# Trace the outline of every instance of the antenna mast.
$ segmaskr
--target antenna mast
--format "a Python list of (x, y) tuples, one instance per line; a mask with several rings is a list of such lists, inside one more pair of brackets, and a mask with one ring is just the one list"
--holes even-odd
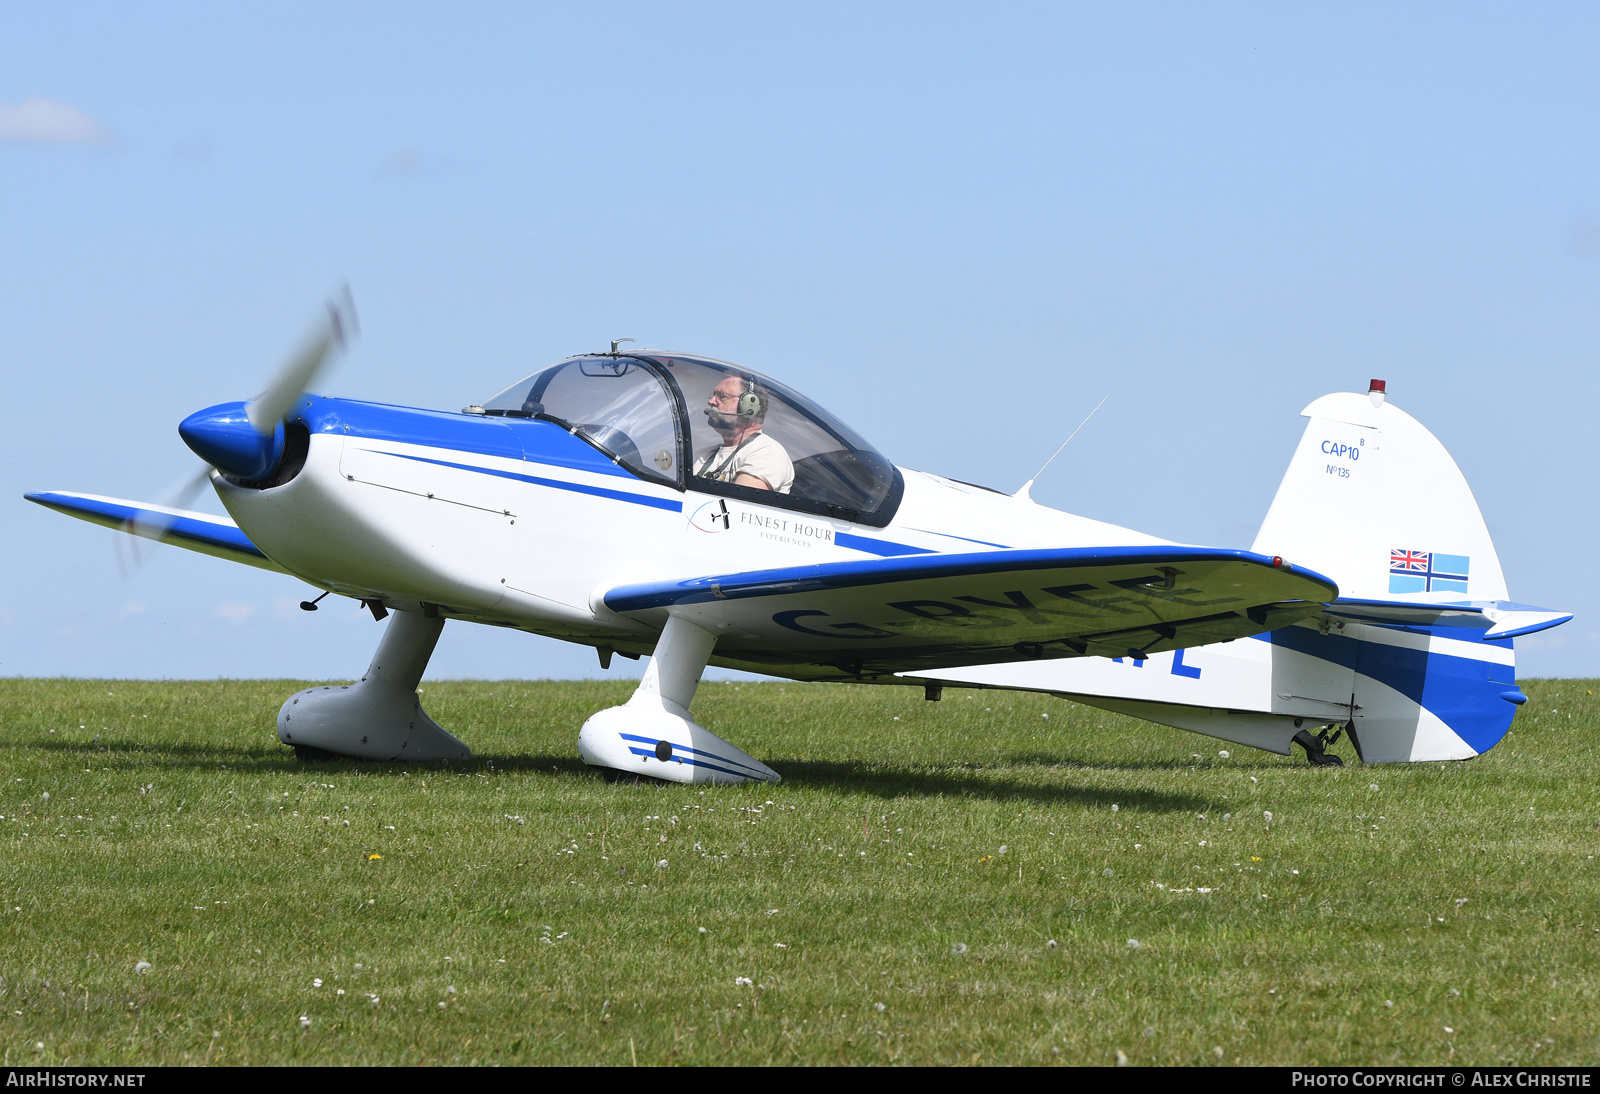
[(1032, 486), (1054, 460), (1095, 414), (1109, 397), (1108, 394), (1097, 404), (1048, 459), (1035, 475), (1025, 482), (1013, 496), (1032, 502), (1030, 491)]

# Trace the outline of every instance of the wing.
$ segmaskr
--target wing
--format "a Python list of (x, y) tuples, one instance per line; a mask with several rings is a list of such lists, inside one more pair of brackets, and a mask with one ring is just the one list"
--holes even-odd
[(86, 521), (202, 553), (278, 572), (288, 573), (273, 562), (251, 542), (231, 519), (197, 512), (94, 495), (69, 492), (41, 492), (24, 495), (26, 500)]
[(750, 664), (827, 666), (848, 676), (1050, 657), (1143, 655), (1266, 632), (1319, 612), (1338, 595), (1329, 578), (1252, 552), (1177, 546), (992, 551), (877, 559), (619, 586), (603, 594), (608, 609), (661, 627), (670, 612), (718, 633), (717, 660)]

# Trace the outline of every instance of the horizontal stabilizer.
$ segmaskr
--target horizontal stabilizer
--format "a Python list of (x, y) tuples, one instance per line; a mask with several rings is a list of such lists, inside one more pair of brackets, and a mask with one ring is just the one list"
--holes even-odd
[[(1328, 614), (1342, 618), (1374, 623), (1432, 627), (1457, 625), (1481, 632), (1480, 638), (1490, 641), (1506, 640), (1552, 628), (1573, 619), (1571, 613), (1504, 601), (1459, 602), (1438, 604), (1340, 598), (1329, 607)], [(1487, 630), (1482, 629), (1484, 619), (1491, 624)]]
[(1141, 658), (1149, 654), (1262, 633), (1321, 611), (1338, 594), (1333, 582), (1313, 572), (1246, 551), (1166, 545), (1156, 546), (1002, 550), (861, 560), (620, 586), (602, 594), (605, 607), (654, 626), (679, 615), (719, 635), (717, 656), (732, 659), (832, 666), (846, 675), (885, 674), (917, 668), (1100, 654)]
[(163, 506), (82, 493), (53, 491), (25, 494), (25, 499), (62, 513), (110, 528), (202, 553), (278, 572), (286, 572), (261, 552), (229, 518)]

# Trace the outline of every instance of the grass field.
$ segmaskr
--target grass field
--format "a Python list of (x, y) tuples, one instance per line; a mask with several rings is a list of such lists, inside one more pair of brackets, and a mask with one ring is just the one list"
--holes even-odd
[(1035, 696), (948, 689), (936, 705), (911, 689), (769, 683), (704, 684), (694, 706), (703, 721), (784, 774), (781, 786), (733, 789), (608, 785), (576, 760), (576, 729), (591, 711), (625, 698), (630, 685), (602, 683), (427, 683), (424, 703), (479, 756), (456, 768), (296, 762), (271, 733), (277, 705), (299, 683), (34, 681), (0, 680), (0, 1032), (6, 1064), (345, 1063), (1113, 1063), (1122, 1052), (1131, 1063), (1593, 1063), (1600, 1055), (1600, 798), (1595, 789), (1596, 681), (1533, 681), (1512, 734), (1487, 756), (1466, 764), (1362, 767), (1327, 770), (1210, 740)]

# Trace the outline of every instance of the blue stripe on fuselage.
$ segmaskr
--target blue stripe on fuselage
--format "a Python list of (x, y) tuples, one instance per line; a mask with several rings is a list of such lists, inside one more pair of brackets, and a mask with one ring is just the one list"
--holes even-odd
[(519, 459), (617, 477), (637, 479), (592, 446), (556, 424), (542, 420), (479, 416), (308, 395), (307, 404), (295, 418), (312, 432), (399, 442), (498, 458)]
[(835, 533), (834, 541), (837, 546), (843, 547), (882, 557), (896, 557), (910, 555), (938, 553), (931, 549), (919, 547), (842, 532)]
[[(1253, 637), (1354, 670), (1393, 689), (1430, 711), (1481, 755), (1503, 738), (1515, 714), (1515, 706), (1502, 697), (1514, 689), (1514, 667), (1491, 661), (1374, 642), (1293, 626)], [(1391, 631), (1472, 641), (1460, 626), (1450, 625), (1435, 629), (1417, 626), (1382, 627)], [(1490, 650), (1505, 650), (1506, 642), (1485, 646)]]
[(485, 467), (379, 450), (368, 450), (377, 454), (505, 478), (550, 488), (559, 489), (681, 513), (683, 506), (682, 501), (654, 497), (567, 481), (523, 474)]

